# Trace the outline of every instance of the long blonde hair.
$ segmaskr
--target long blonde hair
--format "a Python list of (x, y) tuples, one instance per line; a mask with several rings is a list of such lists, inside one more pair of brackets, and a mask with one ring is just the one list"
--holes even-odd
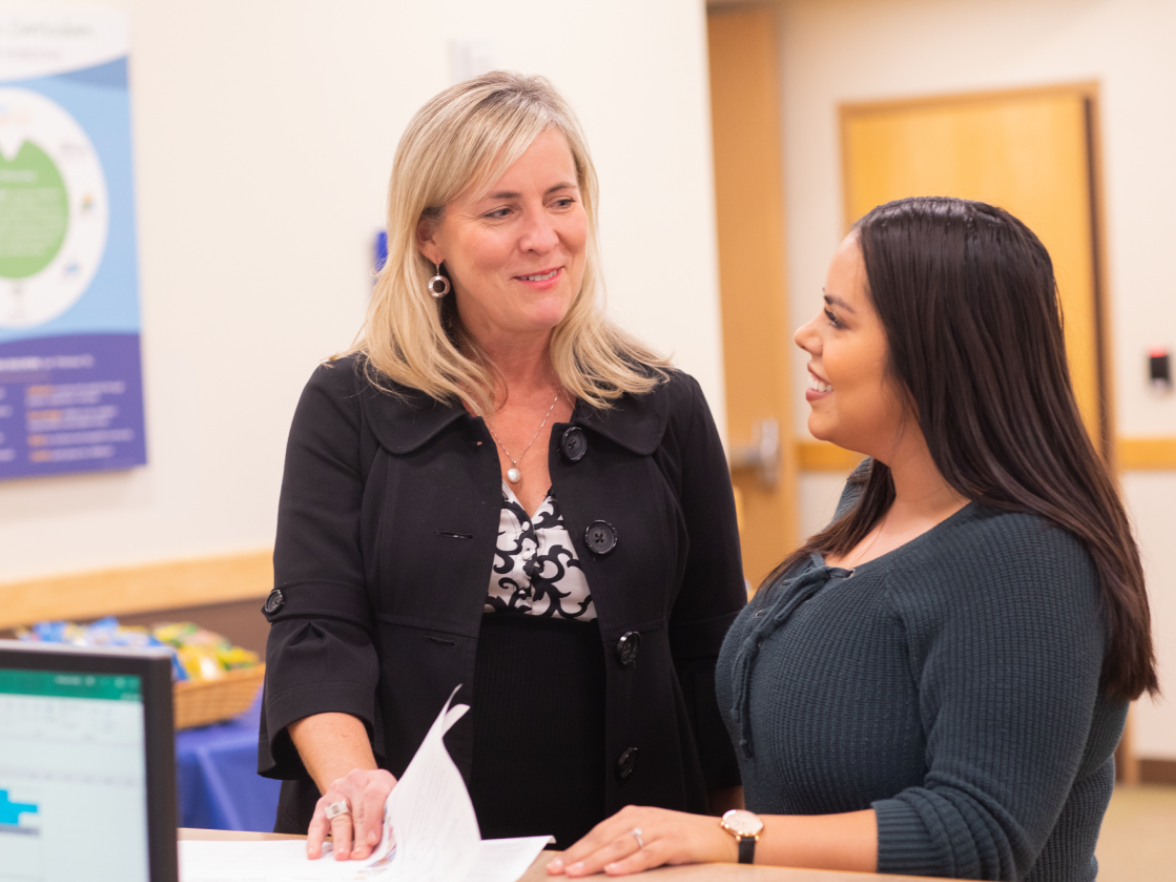
[(418, 250), (417, 231), (421, 219), (440, 220), (447, 204), (472, 185), (490, 187), (543, 132), (553, 128), (563, 134), (571, 150), (588, 225), (584, 278), (565, 318), (554, 328), (550, 345), (553, 370), (564, 389), (591, 406), (605, 409), (625, 393), (643, 394), (663, 380), (670, 362), (612, 322), (605, 314), (596, 217), (598, 182), (583, 134), (570, 107), (545, 78), (498, 70), (453, 86), (432, 98), (412, 119), (398, 146), (389, 183), (387, 261), (379, 274), (362, 331), (351, 351), (363, 354), (370, 382), (395, 395), (397, 386), (415, 388), (440, 401), (466, 400), (480, 414), (493, 408), (496, 370), (493, 364), (462, 325), (452, 296), (436, 299), (426, 289), (435, 268)]

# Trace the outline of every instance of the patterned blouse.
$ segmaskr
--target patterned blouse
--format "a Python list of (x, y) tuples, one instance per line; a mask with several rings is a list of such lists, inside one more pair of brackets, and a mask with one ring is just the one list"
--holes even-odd
[(507, 485), (503, 482), (503, 499), (495, 558), (484, 613), (525, 614), (585, 621), (595, 620), (596, 614), (588, 584), (553, 494), (550, 490), (532, 519)]

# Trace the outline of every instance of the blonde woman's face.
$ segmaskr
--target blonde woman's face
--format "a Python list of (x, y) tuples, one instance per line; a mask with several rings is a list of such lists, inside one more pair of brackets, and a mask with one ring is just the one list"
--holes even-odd
[(418, 235), (421, 252), (433, 263), (445, 263), (464, 325), (483, 344), (509, 343), (512, 336), (527, 337), (549, 332), (565, 317), (582, 283), (589, 223), (582, 202), (571, 151), (562, 133), (552, 128), (537, 138), (526, 151), (479, 199), (468, 190), (446, 206), (442, 220), (431, 225), (423, 223)]

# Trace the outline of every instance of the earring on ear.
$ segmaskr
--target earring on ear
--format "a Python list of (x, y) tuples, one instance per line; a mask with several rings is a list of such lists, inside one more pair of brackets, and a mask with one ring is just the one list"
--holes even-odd
[(435, 264), (436, 274), (430, 278), (427, 284), (427, 290), (433, 297), (439, 299), (449, 293), (451, 289), (450, 281), (447, 277), (440, 274), (440, 264)]

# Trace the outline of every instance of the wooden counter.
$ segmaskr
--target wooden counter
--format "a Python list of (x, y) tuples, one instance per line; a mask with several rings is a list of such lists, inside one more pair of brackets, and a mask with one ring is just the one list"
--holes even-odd
[[(871, 879), (889, 882), (931, 882), (930, 877), (917, 877), (831, 871), (751, 866), (733, 864), (704, 864), (678, 867), (665, 867), (645, 872), (634, 878), (656, 882), (864, 882)], [(181, 828), (178, 832), (178, 839), (256, 841), (260, 840), (302, 838), (284, 834), (258, 833)], [(519, 882), (561, 882), (568, 877), (549, 876), (543, 867), (559, 852), (543, 851)]]

